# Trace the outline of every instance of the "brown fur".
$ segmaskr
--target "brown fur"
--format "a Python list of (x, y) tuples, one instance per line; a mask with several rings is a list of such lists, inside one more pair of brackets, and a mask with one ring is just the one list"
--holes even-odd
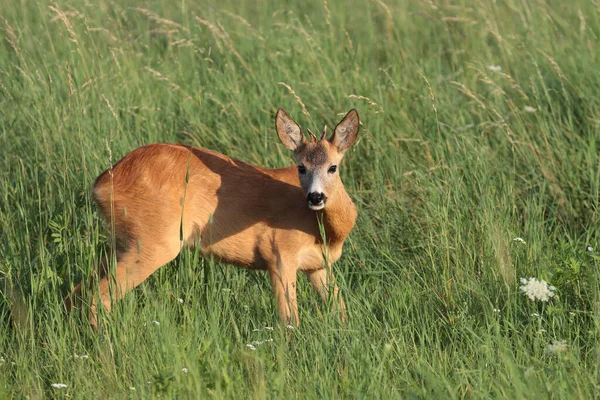
[[(331, 264), (341, 257), (343, 243), (355, 223), (357, 211), (338, 177), (331, 185), (326, 208), (315, 212), (308, 208), (296, 167), (271, 170), (253, 166), (211, 151), (187, 146), (167, 144), (153, 144), (136, 149), (98, 177), (93, 188), (93, 196), (114, 234), (117, 262), (114, 285), (109, 279), (104, 267), (100, 269), (99, 296), (106, 310), (110, 311), (112, 301), (121, 297), (178, 255), (183, 246), (198, 246), (202, 252), (239, 266), (268, 271), (277, 300), (280, 320), (285, 323), (298, 323), (296, 296), (296, 271), (303, 270), (322, 298), (326, 299), (330, 286), (344, 320), (346, 308), (331, 274)], [(297, 159), (326, 164), (328, 160), (340, 161), (343, 153), (326, 140), (308, 144), (293, 131)], [(323, 219), (327, 244), (323, 244), (317, 220), (318, 215)], [(95, 327), (96, 319), (94, 302), (90, 321)], [(81, 289), (79, 285), (71, 296), (77, 298)], [(293, 125), (282, 125), (288, 132)], [(281, 124), (278, 112), (278, 133)], [(66, 306), (71, 309), (71, 297)]]

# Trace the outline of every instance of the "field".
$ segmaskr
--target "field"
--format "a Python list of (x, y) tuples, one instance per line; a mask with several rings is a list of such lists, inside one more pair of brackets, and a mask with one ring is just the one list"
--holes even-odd
[[(509, 398), (596, 399), (600, 392), (600, 9), (596, 1), (505, 1), (258, 1), (146, 2), (101, 0), (37, 1), (0, 0), (0, 398)], [(64, 313), (63, 300), (77, 282), (90, 276), (110, 239), (88, 192), (98, 174), (136, 147), (153, 142), (180, 142), (215, 150), (250, 163), (273, 168), (292, 165), (294, 161), (275, 134), (274, 114), (282, 106), (304, 127), (319, 133), (325, 123), (331, 129), (350, 108), (358, 108), (363, 126), (339, 171), (359, 211), (359, 217), (335, 270), (350, 312), (346, 326), (320, 302), (304, 276), (299, 277), (300, 326), (293, 330), (279, 324), (269, 281), (265, 273), (242, 270), (187, 250), (119, 302), (111, 314), (102, 313), (99, 332), (94, 332), (83, 316)], [(547, 302), (527, 297), (520, 278), (536, 278), (556, 287)]]

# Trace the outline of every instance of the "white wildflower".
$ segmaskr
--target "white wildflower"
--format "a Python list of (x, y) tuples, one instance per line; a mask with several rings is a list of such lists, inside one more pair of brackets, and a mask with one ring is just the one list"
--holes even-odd
[(182, 298), (178, 298), (177, 301), (182, 304), (184, 303), (184, 300)]
[(184, 367), (183, 369), (182, 367), (182, 372), (186, 374), (188, 373), (188, 368)]
[(67, 388), (67, 385), (62, 383), (53, 383), (50, 385), (54, 388), (59, 389)]
[(292, 330), (296, 328), (292, 325), (290, 324), (289, 324), (285, 326), (287, 327), (285, 328)]
[(525, 370), (524, 374), (525, 378), (529, 378), (531, 376), (535, 374), (535, 369), (533, 367), (529, 367)]
[(523, 238), (519, 237), (517, 237), (513, 239), (513, 241), (518, 242), (524, 244), (526, 244), (526, 242)]
[(555, 295), (554, 291), (557, 289), (553, 286), (549, 285), (546, 281), (542, 280), (539, 281), (535, 278), (528, 278), (530, 279), (521, 278), (520, 280), (523, 285), (519, 287), (530, 300), (539, 300), (545, 302)]
[(586, 250), (589, 252), (593, 252), (594, 250), (595, 249), (591, 246), (587, 246)]
[(487, 67), (488, 69), (489, 70), (495, 72), (500, 72), (502, 69), (502, 67), (498, 65), (491, 65)]
[(154, 320), (152, 322), (153, 325), (157, 326), (161, 325), (160, 324), (158, 321)]
[(269, 343), (273, 342), (273, 339), (271, 338), (269, 339), (267, 339), (262, 342), (264, 343)]
[(547, 354), (550, 355), (556, 355), (567, 350), (568, 346), (567, 341), (563, 340), (558, 341), (554, 339), (552, 343), (547, 345), (545, 349)]
[(459, 127), (456, 128), (457, 131), (462, 131), (470, 129), (474, 127), (474, 124), (470, 123), (463, 126)]
[(257, 349), (256, 348), (254, 345), (250, 344), (246, 344), (246, 347), (251, 350), (253, 351)]
[(137, 389), (135, 387), (131, 386), (129, 388), (130, 391), (134, 391)]
[(256, 328), (251, 331), (256, 332), (258, 332), (262, 330), (267, 330), (272, 331), (273, 329), (273, 327), (271, 326), (266, 326), (263, 328)]
[(87, 359), (90, 357), (86, 354), (78, 355), (79, 354), (74, 354), (74, 358), (77, 359)]
[(537, 313), (535, 312), (530, 315), (533, 317), (537, 317), (541, 316)]
[(253, 346), (257, 346), (263, 343), (264, 342), (258, 341), (254, 341), (251, 343)]
[(524, 109), (524, 111), (531, 113), (535, 113), (537, 110), (536, 108), (529, 106), (525, 106)]
[(497, 308), (493, 308), (493, 312), (496, 313), (500, 313), (500, 309)]

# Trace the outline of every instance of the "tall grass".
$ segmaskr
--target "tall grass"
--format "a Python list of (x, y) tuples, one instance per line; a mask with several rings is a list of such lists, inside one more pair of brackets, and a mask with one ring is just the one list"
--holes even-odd
[[(0, 397), (138, 398), (297, 398), (591, 398), (599, 396), (600, 347), (599, 244), (600, 142), (599, 7), (593, 2), (383, 2), (184, 1), (174, 2), (95, 1), (23, 2), (0, 0)], [(108, 240), (88, 192), (96, 176), (136, 146), (156, 142), (181, 142), (209, 148), (265, 167), (291, 166), (292, 159), (275, 137), (273, 115), (282, 106), (305, 128), (331, 127), (350, 107), (358, 108), (363, 124), (359, 139), (339, 170), (359, 210), (359, 219), (335, 268), (350, 311), (345, 327), (322, 306), (304, 278), (299, 282), (300, 328), (290, 330), (278, 325), (269, 283), (264, 274), (237, 269), (187, 251), (118, 303), (96, 334), (80, 315), (64, 315), (62, 299), (80, 279), (90, 276)], [(530, 301), (519, 289), (519, 277), (542, 278), (557, 287), (556, 296), (546, 303)], [(547, 346), (565, 340), (567, 350), (552, 353)], [(245, 345), (268, 339), (253, 351)]]

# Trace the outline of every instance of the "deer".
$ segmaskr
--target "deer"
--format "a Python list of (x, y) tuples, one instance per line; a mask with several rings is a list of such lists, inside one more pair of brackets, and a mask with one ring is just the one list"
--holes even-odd
[[(97, 292), (90, 304), (89, 323), (96, 330), (99, 303), (109, 313), (114, 302), (139, 285), (158, 269), (173, 260), (185, 247), (198, 248), (203, 254), (243, 268), (268, 271), (280, 322), (287, 325), (299, 325), (296, 284), (298, 271), (303, 271), (323, 302), (333, 298), (332, 303), (344, 323), (347, 317), (345, 304), (333, 274), (332, 264), (341, 257), (343, 244), (355, 224), (357, 209), (341, 181), (338, 167), (345, 153), (356, 140), (360, 125), (358, 111), (351, 109), (335, 128), (330, 138), (326, 137), (327, 126), (319, 139), (309, 130), (310, 140), (306, 139), (299, 126), (282, 108), (275, 115), (276, 132), (283, 145), (293, 152), (297, 165), (278, 169), (268, 169), (251, 165), (216, 152), (186, 145), (160, 143), (138, 147), (97, 177), (92, 190), (93, 199), (112, 232), (112, 247), (109, 253), (116, 257), (116, 268), (110, 268), (106, 257), (99, 263), (98, 272), (89, 280), (96, 283)], [(69, 312), (82, 301), (82, 281), (65, 300)]]

